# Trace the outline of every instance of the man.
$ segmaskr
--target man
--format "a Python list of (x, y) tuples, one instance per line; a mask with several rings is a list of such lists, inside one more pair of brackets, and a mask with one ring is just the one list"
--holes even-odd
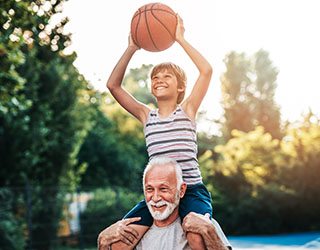
[(186, 189), (186, 185), (182, 179), (181, 167), (172, 159), (166, 158), (155, 158), (149, 162), (144, 172), (143, 179), (143, 184), (145, 199), (149, 210), (154, 220), (153, 224), (138, 244), (139, 237), (138, 232), (129, 226), (129, 224), (137, 221), (141, 218), (129, 218), (118, 222), (101, 232), (98, 239), (99, 250), (109, 249), (111, 245), (113, 249), (120, 249), (126, 247), (132, 250), (136, 244), (136, 249), (170, 249), (175, 250), (190, 249), (184, 231), (187, 233), (196, 233), (201, 235), (203, 239), (207, 249), (223, 250), (228, 249), (229, 243), (221, 231), (219, 236), (216, 231), (221, 230), (219, 226), (214, 224), (210, 221), (209, 216), (191, 213), (185, 217), (182, 226), (178, 212), (178, 207), (180, 199), (184, 196)]

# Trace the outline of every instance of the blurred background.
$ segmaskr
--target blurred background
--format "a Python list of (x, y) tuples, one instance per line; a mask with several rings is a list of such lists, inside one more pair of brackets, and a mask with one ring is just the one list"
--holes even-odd
[[(96, 249), (97, 234), (103, 229), (119, 219), (143, 197), (141, 181), (142, 172), (147, 161), (147, 154), (141, 125), (115, 102), (104, 86), (108, 76), (127, 45), (131, 17), (136, 10), (148, 1), (80, 1), (40, 0), (34, 1), (0, 0), (0, 29), (0, 249), (62, 249)], [(316, 31), (320, 21), (318, 1), (249, 1), (185, 1), (162, 0), (183, 17), (186, 30), (185, 36), (209, 61), (215, 70), (214, 78), (198, 115), (198, 155), (204, 181), (212, 195), (214, 215), (236, 249), (320, 249), (320, 114), (318, 60), (320, 39)], [(197, 75), (195, 68), (179, 46), (175, 44), (165, 52), (153, 53), (140, 50), (130, 63), (124, 82), (125, 87), (139, 100), (151, 106), (157, 106), (149, 90), (149, 72), (154, 64), (164, 61), (174, 61), (187, 71), (189, 92)]]

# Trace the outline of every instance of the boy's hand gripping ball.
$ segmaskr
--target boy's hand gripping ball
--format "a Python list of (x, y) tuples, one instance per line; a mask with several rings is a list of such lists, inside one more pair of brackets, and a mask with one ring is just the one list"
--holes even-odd
[(162, 51), (170, 47), (174, 43), (175, 39), (175, 35), (177, 22), (177, 18), (175, 12), (168, 6), (164, 4), (160, 3), (149, 3), (139, 8), (135, 13), (132, 18), (131, 23), (131, 35), (133, 40), (136, 45), (148, 51), (155, 52)]

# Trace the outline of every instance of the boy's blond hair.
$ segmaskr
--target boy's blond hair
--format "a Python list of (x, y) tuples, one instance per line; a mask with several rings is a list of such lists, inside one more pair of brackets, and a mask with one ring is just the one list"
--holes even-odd
[(185, 73), (184, 70), (177, 65), (173, 63), (169, 62), (165, 62), (157, 65), (153, 67), (151, 74), (151, 78), (158, 73), (164, 70), (166, 70), (175, 75), (177, 79), (178, 84), (178, 88), (184, 87), (184, 91), (178, 94), (177, 103), (178, 104), (180, 104), (182, 102), (185, 95), (185, 93), (187, 78)]

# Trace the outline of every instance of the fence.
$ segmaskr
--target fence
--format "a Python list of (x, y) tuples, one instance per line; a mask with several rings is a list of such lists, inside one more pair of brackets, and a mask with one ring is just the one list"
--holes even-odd
[[(14, 217), (19, 227), (23, 229), (22, 235), (24, 243), (24, 248), (29, 250), (34, 249), (41, 249), (42, 245), (50, 245), (50, 249), (60, 249), (61, 246), (70, 247), (74, 249), (84, 249), (89, 246), (95, 249), (96, 239), (99, 232), (111, 223), (117, 220), (136, 203), (140, 196), (134, 193), (130, 193), (120, 188), (109, 188), (98, 191), (95, 189), (78, 190), (75, 192), (68, 192), (62, 187), (49, 187), (38, 189), (27, 184), (25, 186), (15, 187), (0, 187), (0, 223), (12, 221)], [(52, 227), (54, 223), (58, 224), (57, 234), (51, 237), (39, 238), (39, 233), (38, 228)], [(57, 213), (61, 214), (59, 221), (53, 222), (51, 216), (57, 215)], [(90, 210), (86, 210), (90, 201), (91, 203)], [(55, 211), (54, 207), (58, 207), (58, 211)], [(45, 196), (41, 196), (44, 192)], [(38, 219), (41, 215), (41, 220)], [(51, 242), (44, 242), (49, 240)]]

